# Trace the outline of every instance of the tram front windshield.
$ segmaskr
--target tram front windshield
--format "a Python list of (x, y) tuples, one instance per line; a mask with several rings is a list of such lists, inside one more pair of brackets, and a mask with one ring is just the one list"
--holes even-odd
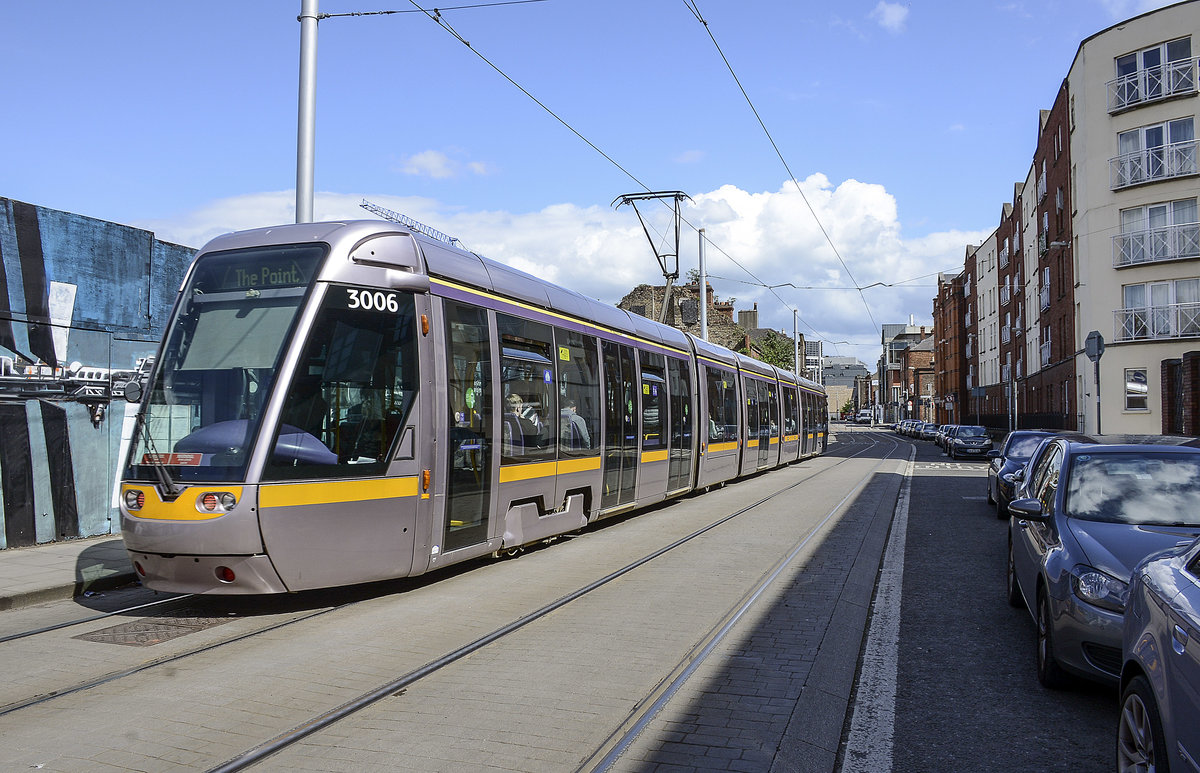
[(127, 478), (158, 481), (156, 466), (163, 467), (173, 480), (243, 481), (250, 448), (283, 355), (283, 350), (314, 275), (327, 250), (324, 245), (275, 246), (211, 254), (199, 257), (167, 332), (166, 343), (133, 445)]

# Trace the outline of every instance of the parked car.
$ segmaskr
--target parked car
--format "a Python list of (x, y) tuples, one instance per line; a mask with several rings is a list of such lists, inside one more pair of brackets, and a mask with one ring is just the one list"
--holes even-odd
[(935, 437), (939, 428), (939, 425), (932, 423), (926, 423), (922, 428), (920, 435), (920, 438), (924, 440), (933, 440)]
[(940, 426), (934, 438), (934, 442), (940, 448), (944, 448), (945, 437), (950, 428), (957, 425), (946, 424)]
[(1200, 536), (1200, 449), (1175, 446), (1084, 443), (1058, 436), (1043, 440), (1023, 474), (1018, 498), (1009, 503), (1008, 599), (1013, 606), (1026, 606), (1037, 625), (1037, 679), (1046, 687), (1062, 687), (1071, 673), (1104, 682), (1116, 682), (1121, 668), (1121, 628), (1129, 582), (1134, 566), (1146, 556)]
[(1007, 435), (1000, 449), (988, 452), (990, 461), (987, 480), (987, 502), (995, 505), (997, 517), (1003, 519), (1008, 517), (1007, 505), (1014, 497), (1015, 483), (1011, 476), (1022, 469), (1044, 438), (1054, 436), (1054, 431), (1044, 430), (1014, 430)]
[(1117, 744), (1118, 771), (1125, 773), (1152, 770), (1196, 771), (1200, 753), (1200, 624), (1200, 540), (1148, 559), (1133, 570), (1123, 628), (1123, 665), (1121, 675), (1121, 703)]
[(992, 450), (993, 444), (985, 427), (977, 425), (959, 426), (953, 437), (949, 439), (947, 451), (951, 459), (956, 459), (960, 456), (967, 456), (983, 458)]
[(942, 433), (939, 439), (939, 445), (945, 453), (949, 454), (949, 445), (953, 437), (961, 425), (948, 425)]

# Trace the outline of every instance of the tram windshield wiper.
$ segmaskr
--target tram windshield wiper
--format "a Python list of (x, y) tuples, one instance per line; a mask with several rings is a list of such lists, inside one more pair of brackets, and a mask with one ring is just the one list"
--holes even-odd
[(144, 438), (148, 453), (143, 454), (143, 459), (149, 459), (161, 486), (167, 498), (172, 500), (176, 498), (181, 491), (173, 480), (166, 466), (162, 461), (162, 457), (157, 450), (146, 420), (148, 412), (144, 410), (138, 414), (137, 421)]

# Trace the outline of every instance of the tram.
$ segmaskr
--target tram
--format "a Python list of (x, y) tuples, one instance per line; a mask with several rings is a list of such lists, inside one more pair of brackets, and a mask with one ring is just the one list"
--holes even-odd
[(826, 397), (821, 385), (383, 220), (289, 225), (227, 234), (207, 243), (190, 266), (144, 389), (134, 384), (126, 398), (140, 405), (119, 494), (123, 540), (142, 583), (153, 589), (188, 593), (257, 594), (292, 592), (417, 575), (488, 554), (511, 553), (603, 518), (819, 454), (826, 446)]

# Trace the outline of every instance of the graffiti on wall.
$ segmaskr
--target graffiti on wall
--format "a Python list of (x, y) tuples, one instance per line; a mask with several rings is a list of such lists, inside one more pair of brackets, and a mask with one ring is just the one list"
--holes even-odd
[(128, 441), (132, 408), (122, 398), (125, 383), (139, 378), (151, 362), (177, 290), (196, 250), (156, 240), (148, 231), (0, 198), (0, 438), (0, 512), (3, 518), (0, 548), (113, 533), (119, 529), (113, 497), (123, 443)]

